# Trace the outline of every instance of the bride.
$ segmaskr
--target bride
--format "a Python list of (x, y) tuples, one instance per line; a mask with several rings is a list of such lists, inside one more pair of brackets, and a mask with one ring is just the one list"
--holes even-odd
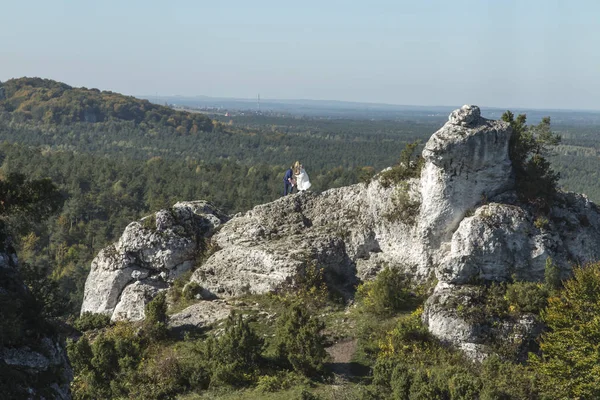
[(308, 175), (304, 169), (302, 164), (297, 160), (294, 165), (294, 173), (296, 180), (296, 184), (298, 191), (303, 191), (309, 189), (311, 186)]

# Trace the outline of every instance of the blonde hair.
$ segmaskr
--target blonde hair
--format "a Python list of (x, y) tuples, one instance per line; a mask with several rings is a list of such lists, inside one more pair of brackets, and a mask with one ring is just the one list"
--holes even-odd
[(293, 166), (293, 170), (294, 174), (298, 175), (300, 172), (300, 167), (301, 165), (299, 161), (296, 161)]

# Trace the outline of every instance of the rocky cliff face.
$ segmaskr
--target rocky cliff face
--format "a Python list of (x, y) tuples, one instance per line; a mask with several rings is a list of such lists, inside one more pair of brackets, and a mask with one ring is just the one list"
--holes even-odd
[(69, 384), (73, 378), (64, 343), (59, 337), (54, 328), (45, 321), (38, 311), (33, 297), (19, 276), (16, 254), (3, 250), (0, 255), (0, 397), (8, 399), (71, 399)]
[(140, 320), (144, 318), (144, 306), (159, 292), (167, 289), (172, 281), (191, 269), (205, 246), (204, 239), (212, 234), (214, 230), (227, 220), (227, 216), (205, 201), (176, 203), (170, 210), (163, 210), (127, 226), (122, 236), (117, 243), (102, 250), (93, 261), (90, 273), (86, 281), (83, 304), (81, 312), (105, 313), (111, 316), (112, 320)]
[[(426, 305), (424, 319), (432, 333), (444, 340), (480, 355), (486, 330), (462, 319), (446, 305), (457, 303), (446, 299), (463, 296), (468, 283), (513, 279), (543, 280), (545, 260), (551, 256), (566, 277), (572, 264), (600, 259), (600, 211), (585, 196), (568, 193), (560, 194), (547, 219), (540, 222), (540, 216), (517, 200), (508, 149), (511, 131), (507, 124), (482, 118), (478, 106), (465, 106), (451, 114), (447, 123), (430, 138), (422, 152), (425, 162), (420, 178), (386, 188), (377, 177), (368, 184), (363, 183), (320, 193), (303, 192), (259, 206), (224, 223), (227, 218), (211, 208), (192, 212), (187, 203), (173, 207), (195, 221), (200, 217), (206, 228), (200, 232), (179, 228), (179, 218), (169, 219), (167, 210), (156, 214), (156, 230), (144, 228), (147, 220), (132, 223), (115, 245), (103, 250), (94, 261), (86, 286), (83, 311), (110, 313), (113, 319), (142, 319), (144, 303), (159, 291), (166, 289), (173, 278), (189, 269), (200, 248), (192, 237), (207, 237), (219, 226), (211, 238), (214, 253), (194, 271), (191, 279), (203, 287), (207, 296), (226, 297), (270, 291), (293, 279), (311, 262), (323, 266), (330, 281), (349, 290), (358, 279), (369, 279), (385, 266), (401, 269), (419, 282), (436, 276), (439, 283)], [(411, 218), (397, 218), (406, 206), (407, 201), (419, 207)]]

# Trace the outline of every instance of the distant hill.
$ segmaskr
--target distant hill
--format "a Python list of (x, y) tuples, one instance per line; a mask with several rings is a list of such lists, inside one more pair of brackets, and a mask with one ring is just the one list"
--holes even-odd
[(101, 91), (97, 89), (75, 88), (63, 83), (47, 79), (25, 77), (6, 81), (1, 85), (3, 94), (0, 98), (0, 111), (11, 113), (14, 117), (21, 121), (31, 121), (52, 124), (68, 124), (80, 122), (97, 123), (111, 121), (130, 121), (143, 128), (172, 127), (181, 135), (212, 131), (213, 125), (211, 119), (201, 114), (178, 111), (129, 96), (109, 91)]

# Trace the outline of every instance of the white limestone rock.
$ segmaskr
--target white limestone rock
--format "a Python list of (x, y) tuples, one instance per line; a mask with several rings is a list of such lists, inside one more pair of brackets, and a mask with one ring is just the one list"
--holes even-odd
[(200, 301), (200, 302), (192, 305), (180, 312), (172, 315), (169, 319), (169, 327), (181, 330), (200, 329), (204, 328), (220, 320), (226, 319), (230, 315), (232, 308), (223, 302), (215, 301)]
[(523, 315), (516, 319), (512, 318), (489, 318), (482, 321), (476, 317), (469, 317), (469, 307), (483, 307), (477, 300), (479, 288), (473, 285), (456, 285), (440, 282), (426, 303), (423, 315), (423, 320), (432, 334), (441, 341), (462, 350), (467, 357), (474, 361), (480, 362), (494, 352), (494, 347), (500, 345), (510, 345), (514, 347), (516, 356), (525, 357), (529, 348), (541, 332), (543, 325), (536, 317), (530, 314)]
[(419, 217), (419, 225), (430, 249), (435, 252), (442, 243), (448, 240), (468, 210), (472, 209), (485, 200), (512, 188), (514, 183), (508, 149), (509, 142), (512, 131), (508, 124), (500, 121), (493, 121), (481, 118), (479, 108), (475, 106), (463, 106), (460, 110), (456, 110), (451, 115), (448, 122), (429, 139), (422, 153), (425, 162), (421, 176), (421, 192), (422, 204)]
[(266, 293), (291, 280), (312, 262), (325, 269), (327, 275), (336, 277), (349, 287), (355, 285), (357, 277), (372, 276), (385, 265), (400, 267), (418, 279), (425, 278), (430, 271), (418, 267), (422, 255), (414, 227), (400, 221), (390, 222), (386, 216), (393, 211), (394, 203), (390, 200), (397, 187), (384, 188), (377, 180), (367, 185), (359, 184), (344, 188), (332, 189), (320, 194), (305, 192), (281, 198), (273, 202), (257, 206), (246, 213), (235, 217), (224, 225), (212, 238), (219, 250), (194, 272), (192, 280), (216, 296), (235, 296), (247, 293)]
[(227, 216), (205, 201), (176, 203), (170, 210), (160, 210), (155, 214), (129, 224), (118, 241), (102, 250), (92, 262), (91, 269), (86, 282), (81, 312), (104, 313), (110, 315), (112, 320), (129, 319), (136, 320), (144, 318), (144, 306), (159, 290), (167, 288), (169, 283), (191, 269), (200, 250), (200, 238), (210, 236), (215, 229), (227, 220)]
[(140, 280), (135, 282), (125, 287), (121, 294), (121, 297), (112, 314), (111, 321), (119, 321), (123, 320), (134, 321), (142, 321), (145, 317), (145, 305), (152, 300), (156, 295), (162, 291), (167, 290), (168, 286), (164, 281), (146, 281), (143, 284)]

